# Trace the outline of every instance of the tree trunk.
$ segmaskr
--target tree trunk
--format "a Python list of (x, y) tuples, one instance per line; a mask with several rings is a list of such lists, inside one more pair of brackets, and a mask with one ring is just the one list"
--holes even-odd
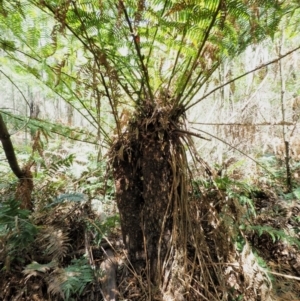
[(21, 208), (32, 210), (31, 195), (33, 188), (33, 184), (32, 175), (30, 171), (30, 165), (26, 166), (22, 169), (19, 167), (12, 142), (5, 123), (0, 113), (0, 139), (7, 159), (11, 169), (18, 178), (19, 182), (16, 193), (16, 199), (21, 201)]
[(116, 186), (116, 198), (119, 211), (123, 237), (123, 241), (128, 251), (129, 258), (134, 267), (137, 268), (143, 256), (143, 236), (141, 226), (141, 211), (143, 203), (142, 190), (142, 186), (140, 170), (137, 165), (138, 153), (137, 149), (133, 143), (130, 147), (124, 149), (125, 142), (119, 141), (115, 146), (117, 153), (114, 159), (113, 165), (114, 167), (114, 175)]
[(145, 235), (146, 247), (146, 254), (148, 262), (150, 266), (150, 276), (153, 283), (155, 279), (159, 280), (163, 261), (164, 261), (167, 251), (169, 238), (172, 230), (172, 222), (170, 212), (172, 209), (172, 199), (169, 199), (171, 188), (171, 181), (170, 150), (169, 142), (165, 141), (159, 141), (153, 137), (146, 141), (143, 150), (142, 164), (143, 187), (143, 192), (144, 204), (142, 212), (142, 227)]
[(124, 242), (128, 251), (129, 258), (135, 268), (142, 268), (146, 266), (147, 275), (149, 275), (152, 283), (158, 284), (161, 280), (163, 262), (166, 258), (173, 225), (173, 218), (172, 214), (174, 201), (173, 194), (179, 183), (174, 184), (173, 173), (171, 163), (179, 140), (172, 130), (177, 122), (178, 117), (167, 110), (151, 109), (145, 117), (129, 124), (128, 129), (124, 136), (115, 143), (113, 150), (113, 161), (117, 203), (120, 214), (121, 224)]

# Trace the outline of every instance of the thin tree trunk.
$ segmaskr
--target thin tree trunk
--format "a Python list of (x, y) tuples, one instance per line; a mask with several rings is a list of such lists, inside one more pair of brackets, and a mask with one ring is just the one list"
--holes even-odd
[(20, 167), (17, 160), (12, 142), (5, 123), (0, 112), (0, 139), (7, 159), (10, 167), (13, 172), (19, 180), (19, 182), (16, 193), (16, 199), (21, 201), (21, 207), (25, 209), (32, 209), (31, 199), (31, 195), (33, 188), (33, 184), (32, 175), (30, 171), (30, 166), (25, 166), (22, 170)]
[[(283, 67), (282, 60), (279, 60), (279, 70), (280, 78), (281, 96), (280, 100), (281, 100), (282, 121), (283, 125), (282, 126), (282, 131), (285, 148), (285, 156), (286, 176), (287, 192), (291, 192), (292, 190), (292, 178), (290, 168), (290, 157), (289, 146), (289, 142), (287, 139), (287, 133), (285, 123), (286, 120), (285, 115), (286, 111), (285, 92), (285, 82), (283, 76)], [(282, 33), (282, 38), (279, 47), (279, 56), (281, 56), (281, 49), (283, 42), (283, 31)]]
[(3, 146), (4, 151), (10, 167), (14, 174), (20, 179), (24, 177), (24, 171), (22, 171), (18, 164), (13, 145), (10, 138), (6, 125), (3, 119), (1, 113), (0, 115), (0, 139)]

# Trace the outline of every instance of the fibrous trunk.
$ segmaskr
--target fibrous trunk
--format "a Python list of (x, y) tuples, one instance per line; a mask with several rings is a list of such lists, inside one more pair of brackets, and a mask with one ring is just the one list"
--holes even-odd
[(174, 126), (178, 121), (178, 116), (171, 114), (168, 109), (149, 108), (146, 116), (138, 115), (142, 118), (130, 123), (125, 134), (115, 143), (113, 161), (117, 202), (120, 215), (123, 238), (132, 264), (135, 268), (146, 267), (152, 282), (158, 282), (161, 275), (163, 263), (168, 253), (169, 242), (172, 233), (174, 193), (178, 187), (174, 188), (174, 175), (171, 162), (177, 148), (176, 144), (181, 143), (174, 131)]
[[(120, 216), (123, 238), (131, 264), (139, 276), (147, 275), (152, 284), (148, 288), (149, 300), (227, 300), (236, 300), (243, 296), (252, 296), (243, 299), (251, 301), (259, 295), (269, 296), (270, 288), (268, 279), (262, 281), (268, 289), (258, 288), (256, 281), (265, 277), (263, 269), (256, 274), (259, 269), (254, 260), (250, 249), (245, 247), (242, 254), (236, 251), (235, 243), (239, 233), (240, 217), (245, 217), (245, 210), (235, 198), (228, 197), (225, 192), (219, 189), (213, 181), (207, 182), (207, 191), (201, 191), (199, 183), (195, 182), (196, 191), (190, 191), (188, 179), (189, 170), (183, 141), (187, 141), (190, 148), (194, 142), (187, 136), (190, 132), (182, 128), (181, 115), (182, 111), (156, 105), (136, 114), (128, 123), (128, 127), (113, 145), (112, 158), (116, 188), (116, 197)], [(206, 172), (207, 167), (194, 151), (194, 156)], [(252, 263), (249, 271), (246, 262)], [(143, 277), (137, 277), (140, 284)], [(253, 275), (247, 278), (247, 274)]]

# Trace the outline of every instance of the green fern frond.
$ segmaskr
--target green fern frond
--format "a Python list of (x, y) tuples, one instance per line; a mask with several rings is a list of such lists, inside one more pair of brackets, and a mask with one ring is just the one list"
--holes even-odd
[(53, 203), (50, 204), (50, 206), (54, 206), (54, 205), (63, 203), (67, 201), (72, 202), (81, 202), (83, 203), (87, 201), (87, 195), (80, 193), (75, 192), (73, 193), (67, 193), (59, 195), (58, 197), (54, 199)]
[(51, 176), (55, 176), (55, 174), (63, 172), (65, 172), (67, 167), (70, 167), (73, 163), (73, 161), (75, 156), (74, 154), (70, 154), (66, 156), (57, 160), (51, 162), (49, 166), (47, 168), (47, 174)]
[(13, 199), (9, 199), (0, 203), (0, 236), (2, 241), (5, 241), (5, 248), (2, 250), (3, 252), (2, 256), (6, 257), (9, 256), (11, 260), (18, 259), (22, 251), (26, 250), (35, 239), (35, 238), (38, 233), (38, 227), (31, 222), (30, 217), (31, 212), (20, 208), (20, 203)]
[(247, 227), (247, 230), (252, 230), (254, 231), (260, 236), (264, 234), (269, 235), (272, 239), (273, 243), (280, 240), (288, 242), (291, 245), (296, 245), (299, 249), (300, 247), (300, 240), (297, 238), (290, 235), (290, 233), (288, 234), (282, 229), (277, 229), (271, 226), (267, 225), (253, 225)]
[(94, 279), (94, 275), (93, 271), (89, 265), (86, 258), (83, 257), (79, 259), (72, 260), (71, 265), (65, 268), (58, 268), (52, 272), (48, 281), (49, 285), (48, 288), (48, 292), (53, 295), (59, 295), (65, 300), (69, 300), (74, 293), (80, 296), (83, 292), (87, 284), (91, 283)]
[(23, 271), (21, 272), (26, 276), (26, 280), (30, 279), (29, 278), (38, 276), (45, 277), (48, 272), (56, 268), (57, 268), (58, 262), (54, 261), (51, 261), (51, 262), (44, 264), (40, 264), (37, 262), (33, 262), (27, 265)]
[(0, 110), (1, 114), (9, 119), (9, 125), (13, 120), (17, 128), (24, 127), (24, 123), (31, 130), (35, 131), (38, 129), (42, 130), (45, 137), (51, 137), (52, 133), (57, 134), (69, 139), (74, 140), (85, 142), (93, 144), (96, 144), (96, 136), (92, 132), (77, 128), (72, 128), (69, 126), (58, 123), (53, 123), (49, 121), (45, 120), (33, 119), (28, 119), (28, 117), (23, 116), (14, 114), (5, 110)]
[(0, 39), (0, 48), (5, 51), (15, 51), (17, 49), (16, 45), (14, 41), (8, 40), (1, 38)]
[(23, 9), (26, 19), (20, 13), (10, 14), (0, 22), (0, 27), (7, 30), (8, 24), (13, 24), (9, 34), (20, 42), (12, 46), (19, 55), (12, 55), (6, 50), (6, 56), (41, 81), (70, 104), (93, 126), (97, 126), (110, 144), (109, 134), (110, 128), (101, 126), (103, 120), (99, 120), (95, 105), (100, 100), (99, 109), (110, 109), (113, 113), (115, 124), (120, 127), (118, 111), (126, 104), (140, 106), (142, 100), (150, 98), (153, 102), (159, 91), (165, 90), (173, 96), (168, 100), (173, 106), (182, 105), (188, 107), (194, 97), (208, 80), (224, 59), (235, 57), (250, 44), (257, 43), (269, 36), (273, 36), (285, 11), (290, 5), (286, 3), (282, 4), (269, 0), (265, 1), (255, 0), (250, 3), (239, 0), (221, 1), (217, 0), (203, 1), (160, 1), (156, 0), (144, 1), (77, 1), (45, 1), (31, 0), (31, 5)]

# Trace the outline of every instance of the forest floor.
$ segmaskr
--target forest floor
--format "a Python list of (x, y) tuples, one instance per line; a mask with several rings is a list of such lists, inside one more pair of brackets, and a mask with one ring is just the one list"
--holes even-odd
[[(40, 230), (32, 237), (27, 233), (33, 230), (23, 225), (21, 216), (15, 217), (14, 221), (10, 226), (13, 231), (8, 235), (1, 235), (0, 240), (0, 301), (41, 301), (80, 300), (84, 301), (103, 300), (103, 276), (100, 271), (105, 259), (107, 250), (112, 250), (116, 274), (117, 291), (119, 295), (119, 300), (148, 300), (145, 293), (149, 284), (146, 277), (139, 276), (130, 266), (127, 260), (120, 227), (116, 213), (109, 215), (103, 220), (92, 207), (91, 202), (61, 202), (43, 211), (36, 210), (29, 219)], [(255, 213), (252, 217), (251, 222), (252, 231), (248, 231), (245, 238), (251, 246), (258, 259), (260, 266), (264, 268), (272, 284), (271, 300), (294, 301), (300, 300), (300, 254), (299, 250), (300, 228), (300, 200), (292, 194), (286, 199), (274, 192), (274, 188), (265, 186), (261, 189), (257, 189), (251, 193), (251, 201), (255, 209)], [(18, 240), (23, 235), (28, 235), (30, 243)], [(85, 261), (80, 261), (85, 254)]]

